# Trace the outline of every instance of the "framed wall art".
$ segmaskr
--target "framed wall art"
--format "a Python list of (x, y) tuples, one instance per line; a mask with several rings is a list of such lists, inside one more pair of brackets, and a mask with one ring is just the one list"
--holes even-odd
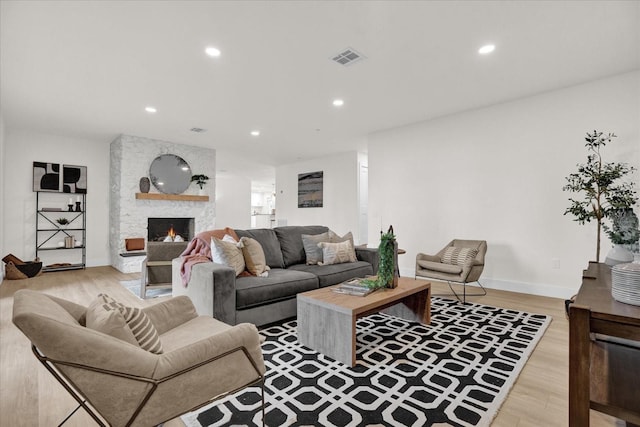
[(63, 167), (63, 183), (62, 192), (66, 193), (87, 194), (87, 166), (65, 165)]
[(33, 162), (33, 191), (36, 192), (40, 191), (59, 192), (61, 191), (60, 184), (60, 164), (56, 163), (37, 162)]
[(304, 208), (323, 207), (323, 171), (316, 172), (304, 173), (298, 175), (298, 208)]

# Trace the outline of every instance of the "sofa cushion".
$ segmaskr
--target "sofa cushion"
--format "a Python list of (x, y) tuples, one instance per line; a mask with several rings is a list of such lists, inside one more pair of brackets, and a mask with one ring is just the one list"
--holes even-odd
[(272, 229), (254, 229), (250, 230), (235, 230), (239, 238), (244, 237), (249, 237), (258, 241), (262, 247), (264, 252), (267, 265), (272, 268), (284, 268), (284, 264), (282, 252), (279, 240), (274, 230)]
[(247, 237), (242, 237), (240, 240), (240, 244), (246, 267), (248, 272), (255, 276), (258, 276), (270, 269), (266, 262), (265, 254), (259, 242), (253, 238)]
[(280, 243), (285, 268), (296, 264), (302, 264), (306, 263), (306, 255), (302, 240), (302, 234), (309, 235), (315, 235), (327, 232), (328, 228), (324, 226), (286, 226), (282, 227), (276, 227), (274, 230)]
[(251, 276), (245, 277), (240, 277), (236, 279), (236, 309), (243, 309), (275, 302), (295, 297), (299, 293), (318, 288), (319, 284), (318, 278), (314, 275), (310, 273), (302, 271), (296, 271), (288, 269), (271, 269), (267, 278)]
[(472, 264), (474, 260), (478, 253), (478, 250), (469, 248), (464, 248), (450, 246), (445, 249), (442, 255), (442, 263), (456, 265), (463, 267), (468, 264)]
[(245, 269), (245, 263), (242, 251), (236, 243), (232, 243), (233, 240), (231, 236), (227, 235), (231, 241), (221, 240), (213, 237), (211, 241), (211, 254), (213, 262), (233, 268), (237, 276), (241, 274)]
[(304, 271), (316, 275), (318, 278), (320, 287), (324, 287), (334, 285), (356, 277), (363, 277), (374, 274), (371, 264), (363, 261), (356, 261), (358, 262), (349, 263), (326, 265), (312, 265), (300, 264), (292, 266), (287, 270)]
[(323, 261), (323, 252), (322, 248), (318, 246), (319, 243), (324, 242), (329, 242), (329, 233), (320, 233), (322, 234), (312, 235), (302, 234), (301, 237), (306, 258), (306, 264), (310, 265), (314, 265), (319, 263)]
[(321, 242), (317, 245), (323, 250), (323, 262), (319, 265), (324, 265), (337, 264), (357, 261), (355, 252), (351, 242), (347, 240), (339, 243)]

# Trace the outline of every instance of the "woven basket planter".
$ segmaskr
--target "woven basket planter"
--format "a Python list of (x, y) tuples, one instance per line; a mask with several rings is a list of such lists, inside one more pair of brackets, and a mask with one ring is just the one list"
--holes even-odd
[(42, 262), (26, 262), (23, 264), (15, 264), (11, 261), (5, 264), (5, 277), (10, 280), (25, 279), (37, 276), (37, 275), (41, 274), (42, 266)]

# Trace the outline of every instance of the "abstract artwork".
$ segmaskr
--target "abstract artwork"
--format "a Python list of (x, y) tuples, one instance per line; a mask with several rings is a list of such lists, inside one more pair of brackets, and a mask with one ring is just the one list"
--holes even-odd
[(87, 166), (63, 165), (63, 187), (62, 192), (68, 193), (87, 194)]
[(298, 174), (298, 208), (323, 207), (323, 171), (317, 172)]
[(41, 191), (60, 192), (60, 164), (55, 163), (33, 162), (33, 191), (37, 192)]

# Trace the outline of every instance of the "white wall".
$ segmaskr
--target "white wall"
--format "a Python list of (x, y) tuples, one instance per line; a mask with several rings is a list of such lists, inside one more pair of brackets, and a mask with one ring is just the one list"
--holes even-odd
[(218, 174), (216, 180), (216, 209), (215, 228), (221, 228), (228, 227), (240, 229), (248, 229), (251, 225), (251, 180), (245, 176), (232, 173), (226, 173), (224, 174)]
[[(408, 251), (399, 258), (401, 273), (413, 277), (416, 253), (435, 253), (453, 238), (486, 239), (489, 246), (483, 283), (516, 291), (568, 297), (576, 291), (581, 281), (581, 272), (595, 256), (595, 224), (580, 225), (564, 214), (570, 194), (562, 191), (566, 176), (576, 170), (575, 164), (585, 161), (584, 134), (594, 129), (616, 133), (619, 137), (603, 152), (608, 161), (625, 161), (640, 167), (640, 72), (634, 72), (507, 103), (432, 120), (371, 135), (369, 141), (369, 246), (379, 243), (379, 224), (393, 224), (400, 246)], [(604, 234), (601, 262), (607, 254), (609, 243)], [(559, 260), (559, 268), (553, 268), (554, 260)], [(637, 183), (640, 176), (637, 171), (634, 178)]]
[[(3, 168), (0, 172), (0, 216), (4, 219), (6, 215), (4, 211), (4, 181), (5, 183), (4, 176), (5, 172), (4, 159), (5, 159), (4, 150), (5, 130), (3, 117), (0, 111), (0, 166)], [(4, 220), (0, 220), (0, 253), (3, 258), (5, 256), (4, 239)], [(0, 269), (0, 283), (4, 277), (4, 264)]]
[(35, 258), (35, 243), (36, 197), (33, 191), (33, 176), (32, 169), (34, 161), (87, 166), (88, 189), (87, 200), (87, 266), (109, 265), (108, 229), (109, 215), (109, 142), (73, 138), (14, 129), (7, 129), (4, 141), (5, 158), (1, 162), (5, 181), (4, 190), (4, 208), (1, 222), (4, 229), (2, 240), (3, 253), (12, 253), (25, 261)]
[[(353, 233), (355, 242), (360, 243), (358, 222), (359, 218), (358, 205), (358, 157), (356, 152), (350, 152), (282, 166), (276, 168), (276, 216), (277, 224), (281, 224), (284, 219), (287, 225), (324, 225), (341, 235), (349, 231)], [(298, 196), (298, 174), (318, 171), (323, 171), (323, 208), (298, 208), (297, 202)]]

